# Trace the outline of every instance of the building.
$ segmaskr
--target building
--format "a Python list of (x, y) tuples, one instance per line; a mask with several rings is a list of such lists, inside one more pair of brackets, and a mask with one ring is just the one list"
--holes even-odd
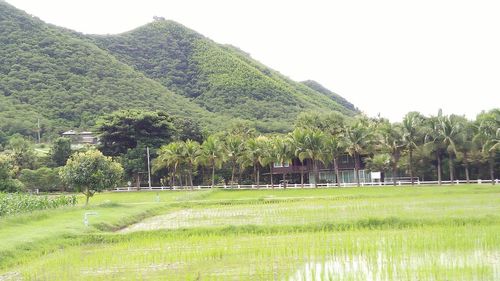
[(72, 144), (89, 144), (93, 145), (97, 144), (98, 139), (94, 136), (92, 132), (87, 131), (79, 132), (72, 130), (70, 130), (63, 133), (62, 134), (63, 137), (66, 137), (71, 139), (72, 140)]
[[(315, 184), (315, 179), (313, 169), (313, 162), (309, 159), (305, 159), (303, 164), (297, 157), (289, 163), (282, 165), (276, 162), (273, 167), (273, 174), (280, 175), (285, 174), (290, 183), (300, 183), (300, 176), (302, 172), (304, 175), (304, 183)], [(356, 181), (354, 166), (355, 168), (354, 158), (346, 154), (340, 157), (338, 165), (339, 167), (339, 171), (340, 183), (355, 183)], [(333, 163), (326, 165), (318, 161), (319, 179), (319, 184), (324, 183), (336, 183), (336, 177)], [(360, 167), (359, 174), (361, 183), (367, 182), (371, 182), (371, 173), (365, 169), (365, 164), (362, 157), (360, 160)]]

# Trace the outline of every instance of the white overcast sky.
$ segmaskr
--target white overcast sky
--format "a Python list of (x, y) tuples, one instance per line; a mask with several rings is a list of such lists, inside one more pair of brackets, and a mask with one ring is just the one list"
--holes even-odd
[(297, 81), (312, 79), (317, 81), (346, 98), (370, 116), (381, 115), (398, 122), (406, 112), (416, 110), (426, 114), (436, 114), (440, 107), (446, 113), (464, 114), (472, 119), (481, 111), (500, 106), (500, 1), (470, 0), (421, 0), (417, 1), (393, 0), (347, 0), (343, 1), (313, 0), (292, 1), (270, 0), (239, 1), (235, 0), (166, 0), (162, 1), (144, 0), (139, 1), (85, 0), (6, 0), (11, 4), (47, 22), (85, 33), (102, 34), (120, 33), (150, 22), (153, 16), (160, 16), (174, 20), (220, 43), (232, 44), (251, 54), (254, 58)]

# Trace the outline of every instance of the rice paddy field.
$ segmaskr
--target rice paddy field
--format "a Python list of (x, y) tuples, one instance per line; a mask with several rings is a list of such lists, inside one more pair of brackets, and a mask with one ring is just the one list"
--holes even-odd
[[(457, 185), (453, 186), (415, 187), (390, 187), (270, 190), (219, 190), (104, 193), (96, 195), (91, 201), (91, 207), (77, 206), (0, 218), (0, 280), (352, 280), (500, 280), (500, 187), (488, 185)], [(89, 219), (89, 227), (82, 223), (84, 213), (95, 213)]]

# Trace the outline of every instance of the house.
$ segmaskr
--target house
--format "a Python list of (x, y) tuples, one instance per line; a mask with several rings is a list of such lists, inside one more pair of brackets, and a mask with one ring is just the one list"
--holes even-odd
[(71, 139), (72, 140), (72, 144), (90, 144), (92, 145), (97, 144), (97, 137), (94, 136), (92, 132), (88, 131), (78, 132), (74, 130), (70, 130), (63, 133), (62, 134), (63, 137), (66, 137)]
[[(273, 174), (280, 175), (285, 174), (291, 183), (300, 183), (300, 176), (302, 172), (304, 175), (304, 183), (314, 184), (315, 180), (313, 166), (311, 159), (305, 159), (302, 164), (298, 158), (294, 158), (292, 161), (283, 165), (276, 163), (273, 166)], [(340, 157), (338, 162), (340, 183), (355, 183), (356, 181), (354, 166), (355, 168), (354, 158), (346, 154)], [(333, 163), (326, 165), (318, 161), (319, 179), (319, 183), (336, 183), (336, 177)], [(360, 182), (371, 182), (371, 173), (365, 169), (365, 164), (362, 157), (360, 160), (360, 171), (359, 169)]]

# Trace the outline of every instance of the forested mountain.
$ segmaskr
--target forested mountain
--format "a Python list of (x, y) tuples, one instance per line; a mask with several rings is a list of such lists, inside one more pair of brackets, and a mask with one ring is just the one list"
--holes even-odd
[(120, 60), (134, 67), (149, 77), (158, 81), (168, 88), (191, 99), (201, 106), (212, 112), (222, 113), (251, 120), (255, 119), (270, 122), (278, 119), (292, 121), (300, 111), (316, 110), (323, 111), (335, 110), (351, 115), (355, 110), (339, 105), (337, 102), (312, 89), (290, 80), (250, 58), (247, 54), (233, 47), (220, 45), (189, 29), (175, 22), (156, 18), (154, 22), (122, 34), (109, 36), (94, 36), (96, 43), (103, 48), (107, 49)]
[(34, 130), (36, 121), (39, 117), (44, 130), (55, 132), (74, 127), (91, 128), (97, 116), (120, 109), (131, 108), (167, 111), (173, 115), (188, 116), (201, 122), (204, 127), (210, 130), (222, 129), (230, 124), (227, 120), (249, 120), (261, 131), (286, 131), (290, 129), (297, 114), (304, 111), (338, 111), (351, 116), (357, 112), (352, 105), (308, 86), (291, 80), (259, 63), (237, 48), (219, 44), (175, 22), (157, 19), (151, 23), (126, 33), (108, 36), (86, 35), (48, 24), (17, 9), (0, 0), (0, 129), (10, 134), (17, 132), (28, 134)]
[[(44, 119), (43, 125), (48, 123), (62, 127), (84, 127), (92, 125), (97, 116), (122, 108), (137, 108), (160, 109), (176, 114), (205, 117), (208, 113), (183, 97), (169, 91), (159, 83), (146, 77), (93, 44), (71, 35), (66, 30), (51, 26), (18, 10), (4, 2), (0, 2), (0, 99), (2, 107), (0, 118), (16, 118), (19, 122), (36, 121), (37, 116)], [(2, 120), (2, 128), (6, 122)]]

